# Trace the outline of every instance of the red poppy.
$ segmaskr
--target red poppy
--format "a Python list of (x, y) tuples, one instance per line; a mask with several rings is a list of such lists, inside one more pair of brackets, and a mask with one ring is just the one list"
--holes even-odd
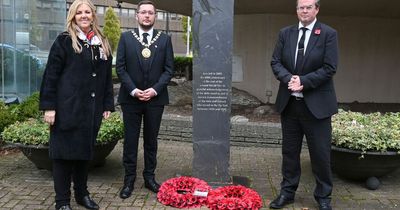
[(194, 196), (194, 191), (206, 192), (210, 191), (211, 187), (204, 181), (197, 178), (190, 177), (186, 177), (182, 176), (182, 177), (173, 178), (166, 181), (161, 185), (158, 193), (157, 197), (160, 203), (170, 206), (178, 208), (198, 208), (207, 203), (207, 197)]
[(208, 207), (212, 210), (236, 210), (240, 209), (247, 210), (259, 210), (262, 206), (262, 200), (258, 193), (253, 190), (240, 185), (236, 186), (229, 186), (221, 187), (211, 191), (208, 195)]

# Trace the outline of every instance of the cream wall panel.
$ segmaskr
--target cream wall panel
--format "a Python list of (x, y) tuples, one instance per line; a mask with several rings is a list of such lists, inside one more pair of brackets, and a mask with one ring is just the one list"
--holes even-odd
[[(338, 72), (335, 77), (335, 82), (338, 101), (342, 103), (359, 102), (388, 103), (400, 103), (400, 82), (397, 81), (400, 76), (400, 27), (400, 19), (363, 18), (359, 17), (328, 17), (320, 16), (319, 19), (338, 30), (340, 55)], [(236, 15), (234, 33), (234, 55), (242, 57), (243, 66), (243, 82), (233, 82), (233, 86), (251, 93), (265, 103), (274, 103), (277, 93), (278, 83), (272, 73), (270, 62), (272, 54), (279, 30), (283, 27), (298, 22), (295, 15), (258, 14), (256, 15)]]

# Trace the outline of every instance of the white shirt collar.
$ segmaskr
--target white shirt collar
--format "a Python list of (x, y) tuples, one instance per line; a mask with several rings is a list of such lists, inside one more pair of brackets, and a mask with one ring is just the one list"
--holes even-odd
[[(317, 20), (317, 18), (315, 18), (313, 22), (307, 26), (305, 27), (309, 30), (307, 31), (312, 31), (313, 28)], [(302, 23), (300, 21), (299, 24), (298, 28), (299, 30), (303, 27), (304, 27)]]
[(149, 35), (147, 38), (150, 43), (151, 38), (152, 40), (153, 34), (154, 29), (152, 28), (148, 31), (146, 32), (139, 27), (138, 26), (139, 34), (139, 35), (141, 39), (143, 38), (142, 34), (144, 33), (148, 33)]

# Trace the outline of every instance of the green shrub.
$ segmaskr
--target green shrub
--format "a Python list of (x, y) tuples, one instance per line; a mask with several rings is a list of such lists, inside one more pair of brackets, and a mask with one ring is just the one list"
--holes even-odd
[[(18, 121), (5, 128), (1, 135), (4, 141), (10, 143), (18, 143), (28, 145), (48, 145), (49, 135), (49, 125), (41, 119), (32, 118), (22, 122)], [(119, 112), (114, 112), (116, 113), (112, 113), (110, 118), (106, 120), (103, 120), (98, 136), (97, 141), (98, 144), (104, 144), (110, 141), (118, 140), (123, 137), (123, 125)]]
[(355, 112), (339, 110), (339, 113), (333, 116), (332, 120), (333, 132), (332, 144), (339, 147), (347, 148), (356, 150), (360, 150), (364, 152), (369, 151), (378, 151), (382, 152), (389, 151), (398, 151), (400, 154), (400, 113), (390, 113), (382, 114), (378, 112), (374, 113), (366, 114)]
[(176, 56), (174, 59), (174, 63), (175, 71), (174, 76), (178, 76), (179, 77), (184, 76), (184, 75), (189, 77), (188, 80), (191, 80), (191, 72), (189, 72), (188, 71), (189, 75), (185, 75), (185, 71), (187, 67), (189, 70), (190, 71), (192, 70), (192, 57), (186, 57)]
[(23, 121), (29, 118), (38, 118), (41, 116), (41, 112), (39, 110), (39, 95), (38, 91), (27, 98), (23, 102), (19, 104), (5, 105), (4, 102), (0, 102), (0, 133), (3, 132), (4, 128), (12, 124), (17, 121)]
[(18, 143), (28, 145), (48, 145), (49, 133), (49, 125), (41, 120), (32, 118), (31, 119), (21, 122), (18, 121), (5, 128), (2, 133), (2, 137), (5, 142), (12, 143)]
[(116, 84), (120, 82), (120, 81), (116, 72), (116, 67), (113, 67), (112, 70), (112, 80), (113, 84)]
[(29, 118), (36, 118), (41, 117), (41, 112), (39, 109), (39, 92), (35, 92), (30, 96), (28, 97), (22, 102), (13, 109), (12, 110), (13, 114), (17, 116), (19, 121), (23, 121)]
[(12, 112), (12, 108), (5, 105), (4, 102), (0, 101), (0, 133), (3, 132), (4, 128), (11, 124), (12, 124), (17, 121), (17, 117)]
[(109, 118), (107, 119), (103, 119), (97, 138), (97, 143), (100, 144), (106, 143), (108, 141), (118, 139), (122, 139), (124, 136), (124, 129), (123, 122), (122, 120), (119, 112), (113, 112)]

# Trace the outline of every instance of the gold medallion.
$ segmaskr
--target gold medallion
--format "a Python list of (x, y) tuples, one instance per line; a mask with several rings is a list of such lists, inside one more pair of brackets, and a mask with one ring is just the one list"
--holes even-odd
[(151, 50), (148, 48), (144, 48), (141, 53), (142, 53), (142, 56), (147, 59), (148, 58), (151, 56)]

